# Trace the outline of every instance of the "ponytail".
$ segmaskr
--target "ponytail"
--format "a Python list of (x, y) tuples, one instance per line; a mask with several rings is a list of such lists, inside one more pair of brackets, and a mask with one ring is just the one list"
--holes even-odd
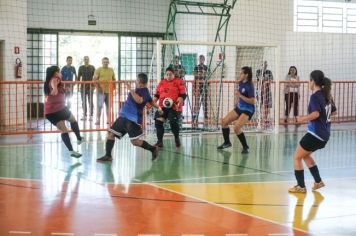
[(331, 87), (332, 84), (330, 79), (326, 77), (324, 77), (322, 81), (321, 90), (323, 95), (325, 99), (327, 104), (330, 104), (332, 102)]
[(315, 70), (311, 72), (310, 76), (310, 80), (313, 80), (317, 86), (321, 87), (321, 91), (325, 99), (327, 104), (329, 104), (332, 102), (331, 89), (331, 81), (329, 78), (325, 77), (323, 72), (319, 70)]
[(45, 95), (49, 95), (50, 93), (50, 81), (56, 72), (59, 72), (60, 70), (58, 66), (51, 66), (46, 69), (46, 79), (44, 85), (44, 91)]

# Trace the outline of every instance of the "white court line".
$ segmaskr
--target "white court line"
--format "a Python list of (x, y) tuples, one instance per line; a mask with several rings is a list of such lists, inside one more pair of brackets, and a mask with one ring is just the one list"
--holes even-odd
[(272, 236), (292, 236), (294, 235), (290, 234), (285, 233), (287, 234), (281, 233), (270, 233), (267, 235)]
[(10, 234), (31, 234), (31, 232), (29, 231), (9, 231)]
[(116, 234), (107, 234), (99, 233), (95, 233), (94, 236), (119, 236)]
[(307, 233), (309, 233), (307, 231), (303, 230), (293, 227), (291, 227), (286, 224), (285, 224), (275, 221), (268, 219), (262, 218), (262, 217), (251, 214), (245, 212), (230, 208), (220, 204), (200, 198), (186, 194), (178, 192), (179, 191), (172, 190), (168, 188), (162, 187), (158, 185), (147, 183), (149, 185), (168, 191), (185, 197), (194, 199), (199, 201), (208, 203), (219, 208), (221, 208), (225, 209), (229, 211), (235, 212), (261, 220), (271, 223), (281, 226), (282, 226), (288, 229), (293, 229), (300, 232)]
[[(198, 182), (190, 183), (169, 183), (172, 184), (190, 184), (188, 185), (196, 184), (215, 185), (233, 185), (240, 184), (238, 185), (249, 184), (259, 184), (282, 183), (293, 183), (296, 181), (294, 180), (279, 180), (281, 181), (275, 180), (277, 181), (259, 181), (253, 182), (255, 181), (249, 182), (236, 182), (220, 183), (222, 182), (216, 183), (217, 182), (205, 183)], [(356, 177), (341, 177), (339, 178), (323, 178), (324, 180), (333, 181), (345, 180), (356, 179)], [(160, 182), (143, 182), (147, 184), (153, 183), (151, 184), (160, 184)], [(306, 180), (305, 182), (309, 183), (313, 183), (315, 181), (311, 180)]]
[(138, 236), (162, 236), (159, 234), (138, 234)]
[(180, 236), (204, 236), (204, 234), (183, 234)]
[(202, 177), (191, 178), (183, 179), (179, 179), (163, 180), (151, 181), (148, 183), (161, 183), (174, 181), (178, 181), (193, 180), (206, 179), (215, 178), (232, 177), (242, 176), (255, 175), (260, 175), (267, 174), (269, 173), (259, 172), (257, 173), (248, 173), (244, 174), (230, 175), (218, 176)]
[(71, 236), (75, 234), (73, 233), (62, 233), (52, 232), (51, 235), (56, 235), (67, 236)]
[(248, 234), (225, 234), (225, 236), (248, 236)]

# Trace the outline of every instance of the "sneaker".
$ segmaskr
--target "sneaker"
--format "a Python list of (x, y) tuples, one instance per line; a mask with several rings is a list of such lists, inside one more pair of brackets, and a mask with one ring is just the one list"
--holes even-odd
[(306, 187), (303, 187), (305, 188), (298, 186), (300, 185), (297, 185), (293, 187), (288, 190), (289, 193), (306, 193)]
[(243, 154), (248, 154), (249, 152), (249, 148), (242, 148), (244, 149), (240, 152)]
[(181, 145), (181, 143), (179, 138), (177, 138), (176, 140), (175, 138), (175, 143), (177, 148), (179, 148)]
[(154, 146), (155, 146), (159, 148), (163, 148), (163, 143), (158, 141), (157, 142)]
[(84, 138), (82, 136), (80, 140), (77, 140), (77, 144), (79, 145), (83, 143), (84, 142), (85, 142)]
[(225, 141), (223, 144), (217, 147), (217, 149), (221, 149), (219, 150), (223, 149), (228, 148), (232, 146), (230, 142), (229, 143), (225, 143)]
[(318, 183), (315, 182), (312, 188), (313, 192), (314, 191), (321, 188), (325, 186), (325, 183), (324, 185), (323, 181), (321, 181)]
[(151, 160), (154, 161), (156, 161), (158, 158), (158, 147), (156, 146), (154, 150), (152, 152), (152, 156)]
[(71, 156), (75, 158), (79, 158), (83, 155), (78, 152), (74, 151), (70, 151)]
[(100, 162), (111, 161), (114, 159), (110, 156), (105, 155), (105, 156), (98, 158), (97, 161)]

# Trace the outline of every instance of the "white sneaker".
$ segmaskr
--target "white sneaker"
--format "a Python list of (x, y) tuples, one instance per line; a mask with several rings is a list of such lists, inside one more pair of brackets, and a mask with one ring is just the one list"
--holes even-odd
[(83, 143), (84, 141), (85, 143), (85, 139), (82, 137), (81, 136), (81, 140), (77, 140), (77, 144), (79, 145)]
[(78, 152), (74, 151), (70, 151), (71, 156), (75, 158), (79, 158), (83, 155)]

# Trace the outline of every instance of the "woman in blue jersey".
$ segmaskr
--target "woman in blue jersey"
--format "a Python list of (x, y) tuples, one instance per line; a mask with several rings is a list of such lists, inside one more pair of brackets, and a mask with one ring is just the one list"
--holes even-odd
[(154, 103), (147, 87), (148, 78), (146, 74), (142, 73), (137, 75), (136, 85), (136, 89), (131, 89), (130, 83), (126, 85), (129, 91), (128, 97), (120, 110), (119, 116), (109, 130), (106, 142), (106, 154), (102, 157), (97, 159), (97, 161), (112, 161), (112, 150), (114, 146), (116, 136), (119, 140), (127, 133), (131, 141), (134, 146), (138, 146), (144, 149), (151, 151), (152, 155), (152, 161), (156, 159), (158, 155), (158, 148), (149, 144), (145, 141), (140, 139), (143, 134), (142, 130), (141, 125), (143, 121), (143, 110), (146, 104), (149, 103), (153, 106), (157, 108), (159, 112), (163, 112), (162, 111), (155, 102)]
[(325, 185), (321, 179), (318, 168), (311, 155), (316, 150), (324, 148), (329, 139), (330, 135), (331, 116), (336, 114), (336, 108), (333, 102), (331, 94), (331, 80), (325, 77), (323, 72), (319, 70), (316, 70), (310, 73), (310, 81), (309, 86), (313, 93), (310, 98), (308, 109), (308, 115), (304, 117), (300, 117), (296, 120), (299, 122), (308, 122), (308, 132), (300, 141), (294, 155), (294, 162), (295, 176), (297, 181), (297, 185), (289, 189), (289, 192), (294, 193), (306, 193), (306, 189), (304, 179), (304, 171), (302, 161), (303, 160), (309, 169), (315, 181), (312, 189), (313, 191), (325, 186)]
[(248, 153), (249, 146), (248, 145), (244, 134), (241, 130), (242, 126), (248, 122), (252, 117), (254, 113), (255, 109), (255, 97), (254, 86), (252, 80), (252, 71), (251, 67), (246, 66), (241, 68), (238, 87), (236, 94), (238, 98), (238, 102), (235, 108), (226, 115), (221, 121), (222, 131), (224, 140), (223, 144), (217, 147), (217, 149), (224, 149), (232, 146), (229, 137), (230, 131), (229, 124), (235, 121), (234, 126), (234, 130), (241, 143), (243, 147), (242, 153)]

